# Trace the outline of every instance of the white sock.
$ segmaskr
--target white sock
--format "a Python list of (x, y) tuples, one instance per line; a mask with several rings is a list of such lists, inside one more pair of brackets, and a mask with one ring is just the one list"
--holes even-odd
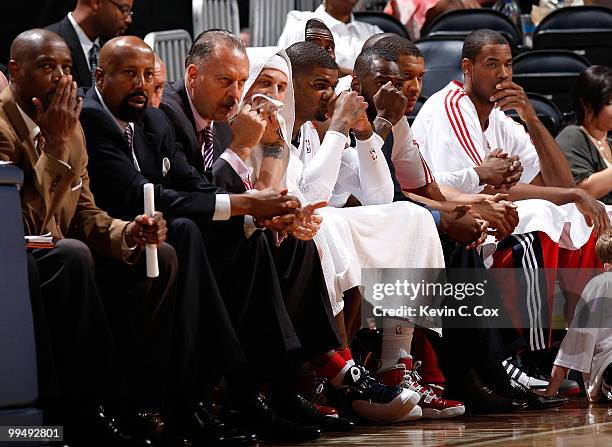
[(414, 325), (406, 321), (388, 318), (383, 319), (383, 334), (382, 341), (381, 364), (380, 370), (387, 369), (396, 365), (399, 359), (410, 356)]

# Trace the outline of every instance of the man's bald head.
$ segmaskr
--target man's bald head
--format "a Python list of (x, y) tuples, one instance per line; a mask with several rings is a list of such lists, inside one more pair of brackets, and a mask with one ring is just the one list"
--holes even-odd
[(99, 64), (96, 74), (96, 85), (100, 92), (105, 103), (114, 116), (125, 122), (131, 122), (140, 118), (145, 111), (153, 92), (154, 80), (155, 58), (153, 50), (141, 39), (133, 36), (121, 36), (108, 41), (100, 50)]
[(8, 65), (11, 82), (10, 87), (13, 94), (19, 104), (30, 116), (34, 116), (33, 98), (40, 100), (44, 108), (48, 106), (61, 79), (71, 74), (72, 62), (70, 49), (61, 37), (50, 31), (42, 29), (34, 29), (23, 32), (16, 37), (11, 46), (10, 53), (10, 60)]
[(20, 63), (33, 58), (40, 54), (44, 46), (52, 45), (63, 46), (69, 51), (68, 47), (64, 40), (58, 35), (51, 31), (43, 29), (31, 29), (23, 32), (16, 37), (12, 43), (10, 49), (10, 59)]
[(150, 59), (151, 63), (155, 64), (155, 55), (152, 49), (140, 38), (133, 36), (121, 36), (110, 40), (101, 48), (99, 56), (99, 67), (104, 68), (121, 61), (124, 58), (137, 58)]

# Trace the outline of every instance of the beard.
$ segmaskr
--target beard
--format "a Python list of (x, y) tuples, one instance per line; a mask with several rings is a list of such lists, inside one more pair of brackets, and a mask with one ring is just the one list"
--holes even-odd
[[(125, 122), (130, 122), (139, 121), (145, 113), (146, 109), (149, 104), (149, 98), (146, 92), (136, 92), (125, 97), (119, 105), (117, 112), (117, 117), (121, 120)], [(141, 108), (136, 108), (129, 104), (129, 100), (138, 96), (142, 96), (146, 98), (145, 106)]]

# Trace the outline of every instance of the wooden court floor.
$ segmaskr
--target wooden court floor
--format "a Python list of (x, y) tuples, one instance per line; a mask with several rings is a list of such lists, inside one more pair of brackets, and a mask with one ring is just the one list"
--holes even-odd
[(502, 446), (525, 447), (612, 447), (612, 404), (590, 404), (585, 400), (574, 400), (562, 407), (545, 411), (523, 411), (508, 415), (470, 416), (440, 421), (422, 420), (402, 425), (383, 427), (361, 427), (347, 434), (328, 434), (319, 440), (305, 445), (352, 447), (411, 446), (433, 447), (442, 446)]

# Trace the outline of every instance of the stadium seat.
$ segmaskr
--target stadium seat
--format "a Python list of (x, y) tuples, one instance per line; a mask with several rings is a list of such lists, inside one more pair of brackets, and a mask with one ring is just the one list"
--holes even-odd
[(323, 0), (295, 0), (296, 6), (295, 4), (295, 8), (296, 10), (305, 11), (313, 11), (319, 6), (323, 3)]
[(570, 51), (560, 50), (539, 50), (521, 54), (513, 59), (513, 80), (528, 92), (538, 93), (551, 99), (563, 113), (569, 112), (571, 108), (571, 93), (576, 77), (591, 65), (587, 59)]
[(423, 38), (434, 39), (440, 38), (445, 39), (454, 37), (464, 39), (471, 32), (478, 29), (488, 28), (497, 31), (506, 37), (510, 43), (514, 53), (519, 48), (522, 43), (522, 36), (517, 26), (510, 21), (507, 17), (498, 11), (486, 9), (463, 9), (459, 10), (453, 10), (445, 13), (436, 18), (429, 26), (422, 30), (421, 34)]
[[(563, 115), (555, 103), (544, 96), (536, 93), (527, 92), (527, 94), (529, 101), (533, 107), (538, 117), (542, 122), (554, 138), (559, 132), (564, 124), (564, 119)], [(523, 123), (515, 109), (504, 112), (509, 116), (521, 123)]]
[(2, 210), (0, 248), (1, 253), (0, 298), (0, 374), (0, 426), (13, 425), (42, 425), (42, 413), (33, 407), (38, 397), (36, 350), (32, 312), (28, 287), (27, 266), (19, 190), (23, 180), (23, 174), (18, 168), (8, 165), (0, 165), (0, 206)]
[(185, 59), (190, 47), (192, 43), (192, 39), (188, 32), (184, 30), (171, 30), (167, 31), (153, 32), (146, 35), (144, 40), (160, 57), (166, 65), (167, 73), (167, 81), (171, 82), (183, 78), (185, 69)]
[(238, 0), (192, 0), (192, 6), (193, 28), (194, 37), (198, 35), (202, 32), (209, 29), (216, 28), (225, 29), (239, 35), (240, 29)]
[(450, 81), (455, 80), (463, 82), (463, 73), (461, 69), (461, 56), (463, 43), (462, 39), (457, 38), (453, 39), (423, 39), (416, 43), (424, 57), (426, 68), (426, 72), (424, 77), (422, 95), (428, 97), (445, 87)]
[(601, 6), (579, 6), (577, 7), (566, 7), (554, 11), (543, 19), (535, 30), (533, 41), (533, 49), (566, 49), (585, 55), (591, 63), (612, 66), (612, 9)]
[(410, 39), (409, 35), (404, 25), (395, 18), (383, 12), (367, 11), (361, 12), (354, 12), (355, 20), (365, 22), (379, 27), (383, 32), (388, 32), (395, 33), (404, 38)]
[(251, 46), (272, 46), (276, 45), (285, 25), (288, 12), (295, 9), (295, 0), (251, 0), (249, 10), (249, 24), (251, 36)]

